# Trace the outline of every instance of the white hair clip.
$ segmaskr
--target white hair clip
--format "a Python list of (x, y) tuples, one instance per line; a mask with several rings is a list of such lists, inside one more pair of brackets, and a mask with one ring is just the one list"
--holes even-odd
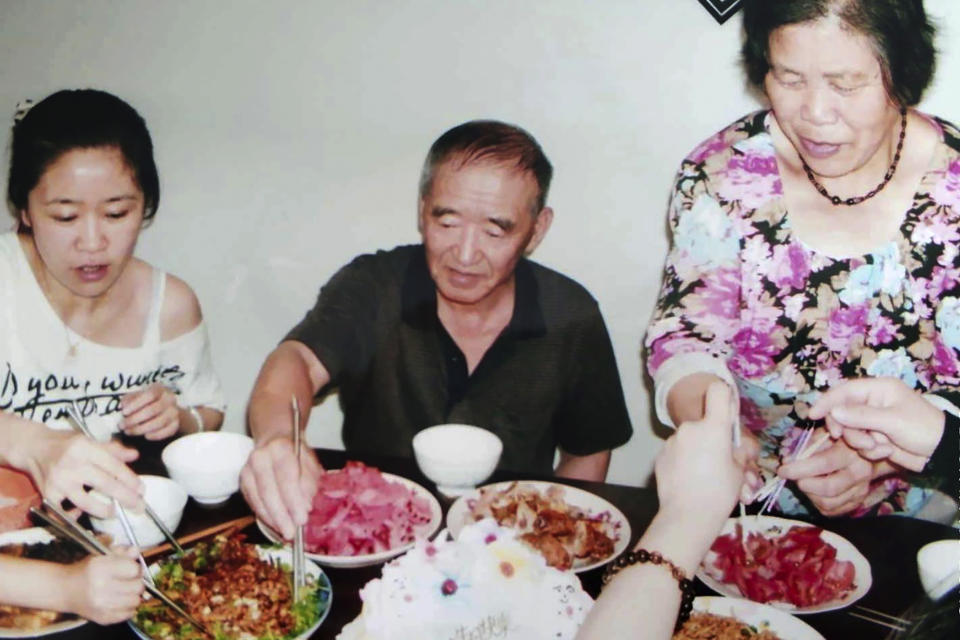
[(30, 99), (26, 99), (17, 103), (14, 115), (14, 123), (19, 123), (27, 114), (34, 105), (34, 101)]

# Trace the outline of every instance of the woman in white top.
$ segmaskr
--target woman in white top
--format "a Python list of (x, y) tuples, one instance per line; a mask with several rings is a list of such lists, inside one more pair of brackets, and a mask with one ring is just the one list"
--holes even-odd
[[(224, 407), (219, 382), (212, 369), (208, 341), (197, 298), (187, 284), (132, 256), (141, 229), (154, 217), (159, 199), (159, 185), (150, 136), (143, 120), (133, 108), (112, 94), (93, 90), (58, 91), (32, 107), (14, 123), (7, 199), (16, 221), (17, 231), (0, 235), (0, 464), (27, 472), (43, 496), (58, 502), (66, 498), (83, 510), (105, 517), (111, 509), (88, 495), (84, 485), (96, 488), (133, 507), (140, 503), (138, 480), (126, 465), (137, 453), (116, 443), (93, 444), (68, 431), (67, 408), (75, 400), (91, 428), (103, 441), (116, 431), (153, 440), (221, 426)], [(136, 605), (136, 572), (129, 572), (130, 559), (117, 557), (112, 575), (124, 575), (128, 605)], [(91, 603), (68, 605), (92, 618), (109, 621), (132, 612), (129, 606), (104, 612)], [(41, 600), (15, 603), (40, 607), (50, 591), (36, 590)], [(12, 593), (22, 599), (30, 590), (12, 581)], [(12, 567), (4, 567), (1, 583), (11, 576)], [(11, 595), (0, 583), (0, 602)], [(86, 576), (91, 582), (106, 571)], [(73, 590), (83, 595), (78, 579)], [(64, 608), (64, 602), (46, 602)]]

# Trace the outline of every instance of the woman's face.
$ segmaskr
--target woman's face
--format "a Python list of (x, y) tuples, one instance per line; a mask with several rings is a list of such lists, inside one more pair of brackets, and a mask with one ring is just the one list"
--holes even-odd
[(889, 153), (878, 153), (884, 142), (897, 133), (895, 125), (899, 117), (898, 107), (891, 101), (884, 86), (880, 64), (868, 39), (848, 29), (837, 18), (826, 18), (783, 27), (771, 33), (769, 46), (770, 68), (765, 81), (765, 88), (779, 126), (801, 157), (817, 175), (832, 178), (842, 177), (864, 168), (880, 167), (878, 178), (882, 176), (890, 159)]
[(31, 229), (33, 241), (45, 273), (73, 294), (88, 298), (96, 297), (106, 292), (119, 278), (132, 256), (143, 219), (144, 197), (120, 150), (114, 147), (72, 149), (57, 158), (46, 170), (29, 194), (27, 209), (21, 212), (22, 223)]

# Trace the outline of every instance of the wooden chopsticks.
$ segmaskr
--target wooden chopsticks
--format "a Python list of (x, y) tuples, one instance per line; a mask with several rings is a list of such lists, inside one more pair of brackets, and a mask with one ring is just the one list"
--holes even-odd
[[(214, 525), (208, 528), (177, 539), (181, 546), (185, 546), (191, 543), (217, 534), (234, 528), (239, 529), (245, 528), (255, 522), (255, 516), (249, 515)], [(168, 543), (163, 544), (144, 551), (144, 557), (149, 558), (164, 554), (174, 550), (172, 546)]]

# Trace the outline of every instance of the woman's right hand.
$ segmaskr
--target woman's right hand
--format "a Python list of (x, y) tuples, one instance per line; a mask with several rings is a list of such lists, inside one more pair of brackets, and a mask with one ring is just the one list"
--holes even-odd
[(67, 565), (67, 577), (64, 586), (67, 609), (85, 618), (102, 625), (114, 624), (131, 618), (140, 602), (144, 586), (141, 576), (141, 569), (136, 559), (136, 550), (124, 547), (114, 547), (109, 555), (92, 556), (72, 565)]
[(840, 437), (864, 458), (875, 461), (885, 459), (913, 471), (920, 471), (941, 440), (945, 419), (943, 412), (897, 378), (882, 377), (878, 378), (864, 378), (844, 381), (822, 395), (809, 411), (812, 419), (825, 418), (827, 428), (835, 439)]
[(124, 506), (138, 511), (143, 509), (143, 483), (126, 464), (138, 457), (137, 451), (123, 446), (117, 442), (99, 443), (75, 433), (55, 430), (40, 426), (26, 438), (17, 466), (30, 474), (42, 496), (58, 506), (66, 498), (80, 509), (97, 517), (105, 518), (112, 516), (113, 506), (89, 493), (85, 487), (90, 487), (111, 498), (115, 498)]

